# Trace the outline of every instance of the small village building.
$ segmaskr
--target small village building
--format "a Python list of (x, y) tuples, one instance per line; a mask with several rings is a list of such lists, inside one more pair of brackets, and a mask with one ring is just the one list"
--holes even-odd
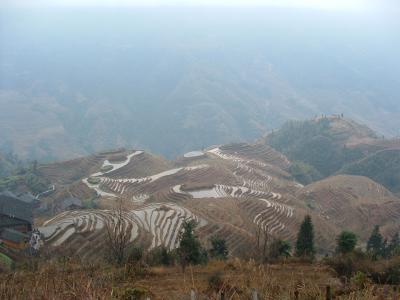
[(82, 209), (83, 207), (82, 201), (79, 199), (74, 197), (70, 197), (63, 200), (62, 201), (60, 207), (61, 211), (65, 211), (72, 210)]
[(0, 233), (5, 229), (12, 229), (23, 233), (27, 233), (32, 231), (33, 216), (32, 213), (32, 205), (21, 200), (19, 198), (7, 193), (2, 193), (0, 196)]
[(10, 248), (16, 249), (18, 250), (22, 250), (27, 248), (30, 247), (30, 242), (29, 244), (30, 239), (29, 235), (13, 229), (8, 228), (4, 228), (0, 233), (0, 239), (1, 243)]
[(40, 202), (37, 197), (28, 192), (29, 193), (23, 193), (18, 195), (17, 198), (18, 198), (24, 202), (30, 204), (34, 207), (35, 207), (39, 206)]

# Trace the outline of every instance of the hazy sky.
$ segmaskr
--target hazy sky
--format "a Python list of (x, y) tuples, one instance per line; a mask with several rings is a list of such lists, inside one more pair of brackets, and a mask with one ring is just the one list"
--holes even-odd
[(8, 4), (31, 5), (83, 5), (93, 5), (97, 6), (101, 5), (112, 6), (128, 6), (143, 5), (147, 6), (162, 5), (221, 5), (225, 6), (244, 5), (282, 6), (301, 7), (307, 7), (319, 9), (340, 10), (368, 10), (387, 7), (388, 6), (392, 7), (397, 6), (397, 0), (4, 0), (0, 2)]

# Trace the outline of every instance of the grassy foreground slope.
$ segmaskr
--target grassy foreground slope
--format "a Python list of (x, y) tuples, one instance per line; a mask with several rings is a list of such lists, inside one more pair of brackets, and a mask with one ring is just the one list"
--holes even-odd
[[(294, 291), (300, 288), (301, 299), (325, 299), (325, 285), (331, 285), (334, 292), (340, 293), (342, 288), (339, 280), (331, 270), (325, 266), (298, 264), (287, 264), (261, 265), (236, 259), (227, 262), (219, 261), (214, 261), (202, 266), (193, 266), (183, 274), (179, 266), (160, 266), (148, 268), (133, 264), (119, 267), (100, 265), (86, 265), (74, 260), (65, 263), (49, 262), (42, 262), (37, 269), (20, 271), (12, 276), (5, 274), (0, 274), (0, 298), (5, 299), (163, 299), (175, 300), (190, 299), (191, 290), (194, 290), (199, 299), (219, 300), (222, 291), (228, 299), (250, 299), (254, 289), (257, 289), (260, 299), (292, 299)], [(372, 288), (344, 295), (341, 299), (372, 299)]]

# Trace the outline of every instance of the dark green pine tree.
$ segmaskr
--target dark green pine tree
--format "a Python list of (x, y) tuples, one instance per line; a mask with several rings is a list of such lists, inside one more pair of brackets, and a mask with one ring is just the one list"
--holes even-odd
[(314, 231), (312, 222), (311, 217), (307, 215), (302, 223), (297, 237), (296, 248), (296, 256), (301, 257), (308, 257), (313, 258), (315, 254), (314, 239)]
[(390, 257), (398, 255), (400, 252), (400, 238), (399, 233), (395, 233), (392, 238), (390, 242), (388, 247), (389, 249), (389, 255)]
[(211, 257), (218, 259), (222, 259), (223, 260), (227, 259), (228, 255), (228, 249), (226, 244), (226, 240), (218, 237), (212, 237), (210, 241), (211, 241), (212, 248), (210, 249), (210, 253)]
[(194, 232), (197, 225), (196, 221), (192, 220), (188, 220), (183, 223), (183, 230), (180, 234), (180, 243), (177, 251), (179, 258), (183, 271), (188, 264), (194, 264), (192, 265), (200, 264), (207, 261), (207, 253), (203, 247), (202, 247), (200, 242)]
[(373, 230), (369, 239), (367, 243), (367, 251), (371, 253), (375, 259), (383, 253), (383, 237), (380, 233), (380, 229), (379, 225), (376, 225)]
[(349, 253), (353, 251), (357, 243), (357, 237), (353, 232), (349, 231), (342, 231), (336, 240), (337, 242), (337, 252), (344, 254)]

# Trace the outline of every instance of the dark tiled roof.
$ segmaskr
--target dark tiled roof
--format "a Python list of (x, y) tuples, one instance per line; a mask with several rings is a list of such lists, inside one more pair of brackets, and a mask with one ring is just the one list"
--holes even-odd
[(33, 219), (32, 212), (32, 206), (29, 204), (22, 201), (16, 197), (14, 197), (8, 196), (4, 194), (0, 194), (0, 214), (2, 214), (15, 218), (26, 221), (32, 224)]
[(61, 209), (63, 209), (63, 210), (73, 205), (76, 206), (82, 207), (82, 201), (79, 199), (74, 197), (71, 197), (64, 199), (61, 204)]
[(25, 193), (18, 196), (18, 198), (24, 202), (28, 203), (32, 203), (36, 201), (38, 201), (38, 199), (30, 193)]
[(2, 230), (2, 232), (0, 234), (1, 239), (11, 241), (17, 243), (18, 243), (29, 238), (29, 236), (18, 231), (12, 229), (8, 229), (9, 228)]
[(0, 196), (6, 196), (14, 198), (17, 198), (16, 194), (15, 194), (12, 192), (8, 190), (6, 190), (2, 192), (1, 191)]

